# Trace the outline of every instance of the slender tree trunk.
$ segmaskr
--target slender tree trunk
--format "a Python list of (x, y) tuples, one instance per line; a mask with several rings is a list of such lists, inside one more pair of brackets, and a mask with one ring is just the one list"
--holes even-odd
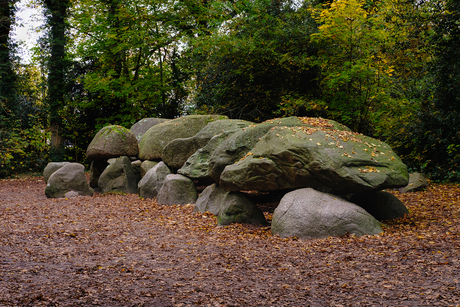
[(13, 71), (9, 38), (14, 14), (13, 7), (15, 0), (0, 0), (0, 115), (4, 115), (9, 116), (12, 111), (13, 115), (17, 110), (17, 105), (15, 102), (15, 75)]
[[(125, 51), (119, 49), (118, 46), (125, 44), (122, 40), (122, 27), (123, 25), (119, 15), (122, 4), (120, 0), (106, 0), (104, 1), (108, 8), (108, 22), (115, 36), (113, 40), (113, 44), (111, 50), (108, 51), (112, 60), (110, 64), (115, 73), (110, 77), (115, 80), (119, 80), (123, 78), (129, 78), (129, 73), (127, 69)], [(110, 103), (113, 107), (111, 111), (113, 115), (120, 114), (118, 115), (129, 113), (127, 110), (127, 98), (121, 95), (116, 95), (110, 98), (111, 99)], [(113, 92), (119, 92), (117, 88)]]
[(66, 24), (67, 10), (69, 6), (69, 0), (45, 0), (44, 2), (49, 14), (48, 23), (50, 26), (50, 54), (48, 70), (48, 92), (47, 99), (50, 117), (51, 143), (51, 160), (63, 160), (63, 152), (64, 140), (62, 136), (63, 124), (59, 112), (63, 107), (65, 103), (65, 87), (66, 83), (65, 78), (67, 68), (65, 47), (66, 45)]

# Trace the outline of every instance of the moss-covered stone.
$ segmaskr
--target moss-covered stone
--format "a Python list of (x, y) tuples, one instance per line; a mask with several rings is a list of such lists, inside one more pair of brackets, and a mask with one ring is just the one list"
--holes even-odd
[(182, 117), (159, 124), (152, 127), (145, 133), (141, 140), (139, 145), (140, 147), (139, 157), (143, 160), (153, 160), (162, 159), (163, 150), (169, 143), (176, 139), (183, 138), (188, 138), (193, 136), (203, 129), (210, 121), (211, 119), (218, 120), (223, 117), (219, 115), (191, 115)]
[(252, 149), (268, 131), (277, 127), (293, 127), (298, 126), (328, 130), (349, 130), (348, 128), (334, 121), (320, 118), (294, 117), (288, 117), (269, 120), (259, 124), (251, 125), (234, 134), (224, 142), (213, 152), (209, 162), (210, 167), (209, 172), (210, 176), (215, 182), (219, 182), (221, 174), (226, 166), (234, 163), (238, 161), (251, 151)]
[[(162, 155), (163, 160), (166, 164), (174, 169), (178, 169), (184, 166), (184, 165), (189, 158), (200, 149), (206, 147), (207, 143), (216, 135), (228, 135), (236, 132), (240, 129), (247, 127), (253, 123), (251, 122), (240, 120), (223, 119), (223, 120), (214, 121), (205, 126), (202, 130), (192, 137), (188, 138), (182, 138), (176, 139), (169, 143), (164, 149)], [(208, 146), (207, 151), (211, 148)]]
[(302, 126), (290, 127), (277, 126), (270, 129), (247, 154), (234, 164), (226, 166), (220, 177), (220, 184), (223, 189), (232, 191), (243, 190), (259, 190), (263, 191), (289, 189), (308, 187), (327, 192), (339, 194), (349, 194), (405, 186), (408, 180), (407, 167), (392, 150), (389, 145), (375, 139), (360, 134), (342, 130), (332, 130)]
[(97, 133), (90, 144), (87, 149), (87, 159), (91, 161), (94, 160), (107, 160), (111, 158), (115, 158), (121, 156), (137, 156), (139, 151), (138, 143), (134, 134), (129, 130), (121, 126), (115, 125), (111, 125), (103, 128)]

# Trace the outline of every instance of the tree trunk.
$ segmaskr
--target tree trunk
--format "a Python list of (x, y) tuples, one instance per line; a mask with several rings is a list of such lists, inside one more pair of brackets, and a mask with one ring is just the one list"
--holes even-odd
[(65, 90), (66, 86), (65, 79), (65, 74), (67, 67), (66, 54), (65, 50), (66, 42), (66, 23), (67, 11), (69, 4), (69, 0), (45, 0), (44, 2), (49, 14), (48, 23), (50, 26), (50, 54), (48, 70), (48, 94), (47, 99), (49, 111), (51, 136), (51, 160), (56, 161), (63, 160), (63, 150), (64, 140), (62, 136), (62, 119), (59, 112), (63, 107), (65, 103)]
[(9, 37), (14, 15), (14, 0), (0, 0), (0, 115), (8, 116), (14, 114), (18, 110), (18, 106), (15, 102), (15, 75), (13, 71), (11, 57), (11, 53), (9, 41)]

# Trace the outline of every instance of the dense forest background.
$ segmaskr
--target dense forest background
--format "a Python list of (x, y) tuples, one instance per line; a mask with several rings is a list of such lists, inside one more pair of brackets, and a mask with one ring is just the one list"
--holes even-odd
[(10, 36), (14, 26), (17, 0), (0, 0), (0, 178), (22, 173), (41, 171), (49, 161), (74, 161), (85, 163), (86, 147), (99, 129), (108, 124), (117, 124), (128, 127), (144, 117), (172, 118), (187, 114), (217, 113), (257, 122), (284, 116), (319, 116), (336, 120), (359, 132), (378, 138), (389, 143), (413, 171), (421, 171), (437, 181), (460, 181), (460, 5), (456, 0), (432, 1), (408, 0), (170, 0), (31, 0), (30, 5), (45, 7), (45, 34), (34, 49), (31, 63), (23, 64), (18, 57), (17, 46)]

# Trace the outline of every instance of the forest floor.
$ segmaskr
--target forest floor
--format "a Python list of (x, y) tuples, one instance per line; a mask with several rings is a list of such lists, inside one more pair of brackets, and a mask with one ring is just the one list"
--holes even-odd
[[(410, 215), (387, 224), (382, 235), (357, 237), (349, 236), (310, 240), (272, 236), (270, 227), (236, 224), (220, 228), (211, 214), (193, 213), (193, 206), (160, 206), (153, 200), (142, 200), (136, 195), (107, 194), (65, 199), (47, 199), (44, 194), (45, 183), (42, 177), (19, 179), (0, 180), (0, 306), (460, 306), (460, 187), (456, 185), (433, 185), (424, 192), (401, 194), (394, 192), (410, 210)], [(264, 205), (266, 216), (270, 221), (274, 206)]]

